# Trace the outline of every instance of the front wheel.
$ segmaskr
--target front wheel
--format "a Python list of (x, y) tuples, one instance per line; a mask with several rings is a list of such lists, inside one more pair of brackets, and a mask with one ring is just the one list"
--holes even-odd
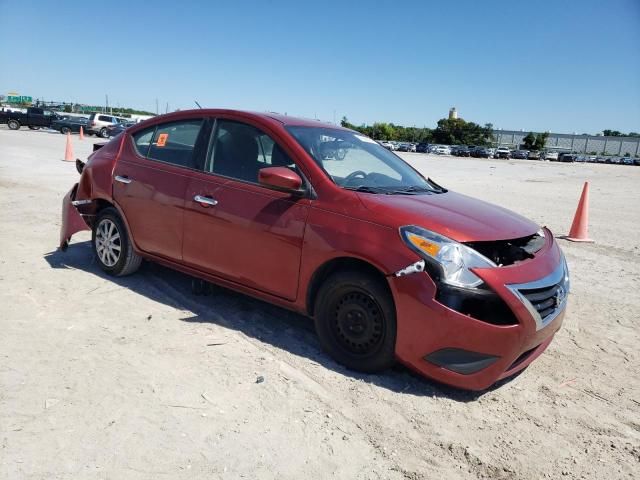
[(70, 128), (65, 126), (66, 127), (62, 127), (60, 131), (61, 133), (66, 135), (67, 134), (71, 132), (71, 130)]
[(7, 123), (8, 128), (12, 130), (17, 130), (19, 129), (21, 125), (20, 124), (17, 120), (12, 120), (14, 119), (10, 120)]
[(103, 210), (98, 214), (94, 227), (92, 237), (93, 250), (100, 266), (106, 273), (116, 276), (125, 276), (134, 273), (139, 267), (143, 259), (134, 251), (126, 228), (116, 209), (110, 207)]
[(379, 372), (393, 365), (395, 358), (396, 324), (395, 306), (387, 286), (380, 280), (370, 275), (358, 272), (345, 271), (333, 274), (324, 283), (320, 289), (316, 301), (315, 327), (323, 348), (338, 362), (353, 370), (369, 373)]

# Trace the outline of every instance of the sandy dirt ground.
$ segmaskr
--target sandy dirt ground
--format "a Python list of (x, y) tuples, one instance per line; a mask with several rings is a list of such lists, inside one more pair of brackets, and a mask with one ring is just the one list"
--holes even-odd
[[(567, 233), (584, 180), (591, 183), (591, 233), (595, 244), (576, 244), (561, 240), (572, 274), (572, 293), (565, 322), (548, 351), (518, 377), (482, 394), (460, 392), (416, 376), (400, 366), (380, 375), (361, 375), (343, 369), (322, 352), (310, 322), (303, 317), (215, 286), (206, 297), (192, 294), (190, 277), (147, 263), (136, 275), (118, 280), (103, 275), (93, 259), (87, 232), (76, 236), (66, 254), (57, 251), (61, 199), (78, 177), (73, 164), (62, 162), (66, 137), (56, 133), (0, 130), (0, 479), (317, 479), (441, 479), (638, 478), (640, 470), (640, 167), (471, 159), (404, 154), (413, 165), (448, 188), (506, 206), (562, 234)], [(86, 158), (95, 139), (73, 137), (77, 157)]]

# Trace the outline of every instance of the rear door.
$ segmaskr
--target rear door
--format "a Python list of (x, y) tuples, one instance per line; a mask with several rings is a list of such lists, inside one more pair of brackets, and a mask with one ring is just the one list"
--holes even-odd
[(123, 211), (137, 247), (145, 252), (179, 262), (182, 257), (184, 203), (185, 193), (196, 164), (196, 157), (200, 155), (199, 144), (205, 134), (205, 121), (200, 117), (160, 124), (138, 132), (126, 138), (122, 153), (114, 170), (114, 198)]
[(252, 125), (228, 120), (218, 120), (209, 144), (207, 158), (202, 172), (193, 175), (185, 195), (184, 261), (193, 267), (246, 286), (291, 300), (296, 299), (303, 238), (309, 206), (309, 199), (269, 189), (258, 184), (258, 169), (271, 166), (284, 166), (295, 168), (295, 164), (286, 153), (269, 135)]

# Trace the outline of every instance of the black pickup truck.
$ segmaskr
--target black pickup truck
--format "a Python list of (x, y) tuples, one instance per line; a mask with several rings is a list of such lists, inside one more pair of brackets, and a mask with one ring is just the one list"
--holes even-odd
[(12, 130), (17, 130), (23, 126), (29, 127), (31, 129), (37, 129), (43, 127), (50, 127), (52, 122), (58, 118), (58, 116), (55, 112), (35, 107), (29, 107), (26, 112), (28, 113), (4, 111), (0, 111), (0, 124), (7, 124), (8, 128)]

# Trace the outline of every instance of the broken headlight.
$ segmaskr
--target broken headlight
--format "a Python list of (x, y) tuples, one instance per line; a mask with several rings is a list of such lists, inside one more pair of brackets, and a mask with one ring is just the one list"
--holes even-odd
[(405, 244), (428, 262), (436, 267), (440, 274), (440, 281), (452, 286), (464, 288), (477, 288), (484, 282), (469, 269), (474, 268), (485, 268), (496, 267), (496, 264), (476, 251), (456, 241), (417, 226), (405, 226), (400, 228), (400, 233)]

